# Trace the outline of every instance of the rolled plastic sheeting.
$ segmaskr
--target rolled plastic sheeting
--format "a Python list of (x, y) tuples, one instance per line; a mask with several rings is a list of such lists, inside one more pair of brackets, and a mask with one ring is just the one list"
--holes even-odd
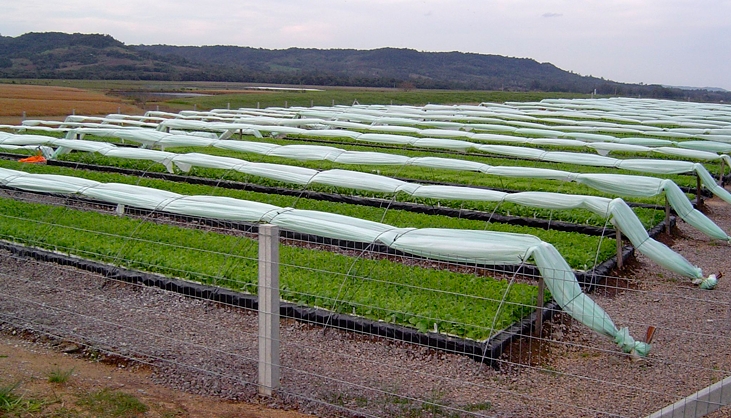
[[(199, 146), (211, 146), (247, 152), (306, 160), (326, 160), (348, 164), (361, 164), (408, 165), (479, 172), (486, 174), (522, 178), (537, 178), (579, 182), (592, 188), (616, 195), (650, 197), (672, 189), (674, 196), (668, 200), (674, 210), (688, 223), (705, 234), (716, 239), (729, 240), (728, 236), (706, 217), (693, 209), (686, 197), (673, 191), (679, 187), (673, 182), (652, 177), (611, 174), (580, 174), (557, 170), (521, 167), (497, 167), (470, 161), (433, 157), (408, 157), (385, 153), (346, 151), (333, 147), (310, 145), (281, 146), (273, 144), (240, 141), (212, 140), (200, 138)], [(314, 178), (319, 175), (316, 170), (275, 164), (257, 163), (226, 157), (216, 157), (203, 154), (175, 154), (146, 150), (120, 149), (111, 144), (28, 135), (27, 143), (54, 145), (58, 147), (56, 156), (74, 149), (99, 152), (104, 155), (138, 159), (148, 159), (165, 165), (169, 172), (173, 172), (172, 159), (183, 171), (188, 171), (195, 165), (211, 168), (233, 169), (246, 173), (302, 185), (318, 181)], [(731, 203), (731, 194), (716, 184), (714, 179), (701, 164), (685, 162), (679, 166), (684, 170), (695, 170), (706, 187), (726, 202)], [(9, 135), (0, 138), (0, 146), (4, 143), (22, 144), (26, 135)], [(594, 156), (610, 163), (620, 161), (624, 164), (642, 164), (645, 160), (616, 160), (606, 157)], [(333, 185), (348, 187), (360, 184), (356, 174), (342, 170), (353, 178), (349, 186), (339, 182)], [(393, 183), (395, 186), (378, 189), (367, 188), (372, 191), (395, 192), (402, 183)], [(174, 135), (157, 132), (155, 136), (161, 141), (168, 139), (175, 141)], [(657, 160), (657, 166), (678, 167), (678, 162)], [(369, 177), (374, 182), (385, 184), (386, 180)], [(129, 132), (125, 132), (128, 138), (135, 137)], [(414, 186), (409, 186), (401, 191), (411, 190)]]
[[(69, 116), (65, 122), (37, 121), (23, 121), (24, 127), (38, 127), (57, 126), (63, 129), (86, 126), (129, 128), (135, 126), (156, 126), (163, 129), (189, 129), (196, 122), (210, 121), (255, 126), (270, 126), (262, 132), (279, 133), (301, 133), (286, 128), (320, 131), (301, 134), (305, 135), (354, 137), (360, 133), (345, 129), (386, 133), (404, 133), (442, 138), (466, 138), (477, 140), (476, 135), (470, 136), (473, 131), (507, 132), (543, 136), (537, 140), (562, 139), (579, 143), (606, 142), (632, 143), (651, 146), (663, 145), (657, 138), (619, 138), (596, 132), (629, 133), (648, 133), (673, 138), (707, 139), (721, 143), (731, 141), (731, 131), (728, 127), (731, 120), (727, 106), (710, 109), (688, 104), (681, 109), (676, 103), (644, 100), (617, 100), (613, 102), (596, 100), (590, 102), (581, 100), (557, 102), (544, 100), (539, 103), (518, 103), (444, 106), (428, 105), (423, 107), (403, 106), (345, 106), (306, 108), (287, 108), (220, 110), (205, 112), (184, 111), (177, 114), (162, 112), (149, 112), (144, 116), (109, 115), (104, 118)], [(664, 145), (674, 145), (681, 147), (682, 142), (665, 140)], [(679, 125), (681, 128), (667, 128), (653, 125)], [(191, 123), (185, 126), (172, 120), (178, 119)], [(257, 136), (261, 132), (248, 130)], [(652, 103), (652, 111), (645, 104)], [(604, 119), (617, 122), (600, 121)]]
[[(522, 157), (536, 160), (595, 166), (613, 167), (633, 171), (640, 171), (661, 174), (677, 174), (694, 172), (699, 176), (704, 187), (708, 188), (712, 193), (727, 202), (731, 202), (731, 194), (716, 184), (714, 179), (702, 164), (684, 161), (641, 159), (617, 159), (609, 157), (587, 155), (587, 154), (563, 152), (554, 152), (510, 146), (482, 145), (481, 148), (497, 154)], [(731, 160), (730, 156), (722, 155), (717, 157), (728, 164)]]
[[(690, 141), (686, 144), (647, 138), (615, 138), (610, 136), (586, 133), (582, 134), (568, 133), (563, 136), (581, 137), (584, 141), (574, 139), (546, 138), (529, 138), (491, 134), (476, 134), (469, 132), (447, 129), (428, 129), (402, 133), (413, 133), (423, 136), (434, 136), (426, 138), (385, 133), (363, 133), (340, 129), (333, 130), (323, 129), (304, 129), (297, 126), (310, 126), (314, 124), (326, 124), (330, 121), (317, 119), (312, 120), (251, 117), (245, 123), (192, 121), (173, 119), (163, 120), (157, 129), (168, 129), (172, 128), (187, 129), (211, 129), (222, 133), (221, 139), (229, 138), (237, 131), (261, 137), (261, 131), (274, 135), (284, 133), (312, 137), (346, 137), (360, 141), (404, 145), (426, 148), (441, 148), (466, 152), (472, 149), (523, 158), (542, 159), (546, 161), (565, 162), (565, 158), (556, 153), (544, 153), (520, 147), (512, 150), (506, 147), (488, 145), (484, 146), (471, 142), (456, 140), (447, 138), (466, 138), (481, 141), (494, 141), (528, 143), (539, 145), (570, 146), (585, 146), (595, 149), (604, 156), (613, 151), (652, 152), (704, 160), (713, 160), (724, 158), (711, 151), (730, 149), (718, 142), (710, 146), (702, 144), (704, 141)], [(190, 140), (188, 135), (179, 135), (179, 139), (168, 138), (156, 141), (153, 135), (149, 133), (148, 138), (139, 138), (145, 147), (156, 145), (163, 149), (167, 146), (201, 145)], [(611, 160), (594, 159), (590, 156), (581, 157), (574, 154), (573, 158), (579, 164), (598, 166), (613, 166)], [(667, 171), (645, 170), (642, 165), (634, 166), (627, 164), (623, 168), (638, 171), (667, 173)], [(532, 133), (555, 133), (560, 131), (533, 129)], [(363, 125), (362, 129), (372, 130), (378, 127), (384, 130), (384, 126)], [(655, 149), (649, 146), (676, 144), (679, 148), (661, 146)], [(106, 136), (101, 129), (91, 129), (95, 134)], [(455, 124), (453, 128), (467, 128), (470, 124)], [(76, 135), (78, 131), (69, 131), (68, 135)], [(117, 136), (124, 138), (126, 134), (119, 132)], [(519, 128), (515, 133), (521, 133)]]
[(540, 266), (555, 265), (566, 263), (553, 247), (548, 248), (546, 243), (542, 243), (540, 246), (536, 246), (532, 254), (538, 268), (544, 278), (545, 283), (554, 298), (564, 311), (596, 332), (611, 338), (617, 343), (624, 352), (636, 354), (643, 357), (647, 355), (651, 348), (650, 344), (634, 340), (630, 335), (627, 327), (618, 329), (603, 309), (592, 300), (582, 291), (574, 277), (572, 281), (572, 275), (561, 269), (548, 269)]
[[(609, 135), (589, 132), (573, 132), (579, 127), (573, 126), (552, 127), (541, 123), (509, 121), (504, 123), (527, 126), (519, 129), (505, 125), (437, 121), (436, 118), (461, 120), (470, 119), (462, 115), (472, 112), (462, 112), (458, 114), (438, 115), (433, 112), (425, 112), (417, 110), (412, 114), (404, 114), (404, 116), (417, 119), (386, 117), (376, 117), (385, 109), (379, 108), (373, 112), (373, 116), (353, 115), (342, 111), (313, 111), (306, 109), (293, 109), (289, 114), (268, 118), (247, 116), (237, 119), (238, 123), (250, 123), (249, 131), (257, 131), (257, 126), (270, 125), (292, 127), (302, 127), (323, 126), (331, 129), (308, 129), (307, 132), (291, 131), (297, 134), (307, 136), (332, 137), (346, 137), (373, 142), (379, 142), (372, 135), (394, 133), (418, 135), (422, 137), (447, 138), (465, 138), (475, 141), (489, 141), (514, 142), (528, 144), (579, 147), (586, 146), (590, 147), (595, 143), (615, 143), (641, 145), (651, 147), (674, 145), (678, 147), (708, 151), (731, 151), (729, 144), (722, 148), (718, 145), (710, 149), (699, 141), (685, 141), (694, 143), (685, 145), (681, 142), (651, 138), (620, 138)], [(614, 123), (604, 123), (596, 121), (572, 121), (566, 118), (565, 123), (573, 122), (577, 125), (585, 126), (585, 130), (593, 129), (621, 133), (641, 133), (645, 130), (627, 128)], [(661, 135), (680, 138), (693, 137), (705, 131), (693, 132), (681, 132), (678, 128), (678, 132), (656, 131)], [(525, 134), (539, 136), (534, 138), (487, 133), (472, 133), (473, 130), (501, 131), (521, 135)], [(445, 146), (451, 149), (465, 149), (468, 145), (455, 143), (450, 145), (446, 142), (430, 142), (431, 146)], [(416, 143), (412, 140), (402, 141), (391, 138), (389, 143), (408, 143), (415, 146), (423, 146), (427, 143)], [(634, 148), (625, 148), (624, 151), (643, 152), (657, 152), (649, 149)], [(347, 118), (361, 120), (366, 123), (340, 121), (332, 118)], [(417, 129), (416, 125), (433, 126), (440, 129)], [(312, 115), (316, 118), (300, 118), (291, 119), (291, 116)], [(379, 132), (374, 134), (352, 131), (347, 129)], [(262, 131), (271, 133), (272, 127), (265, 127)], [(169, 122), (163, 121), (162, 126), (168, 127)], [(200, 112), (202, 118), (210, 113)], [(639, 121), (627, 120), (635, 123)], [(224, 125), (218, 125), (219, 129)]]
[(250, 222), (264, 222), (274, 224), (291, 231), (331, 238), (370, 243), (378, 242), (397, 250), (438, 260), (502, 264), (520, 264), (532, 257), (557, 303), (570, 315), (596, 332), (614, 339), (623, 351), (646, 357), (651, 345), (635, 341), (624, 328), (618, 330), (605, 311), (584, 294), (569, 266), (553, 246), (531, 235), (469, 230), (397, 228), (389, 225), (331, 213), (277, 207), (272, 205), (218, 196), (188, 196), (140, 186), (112, 183), (99, 183), (63, 176), (44, 176), (0, 168), (0, 184), (13, 188), (54, 193), (77, 194), (107, 202), (184, 215)]
[(643, 228), (642, 225), (628, 206), (618, 198), (611, 202), (612, 207), (613, 221), (622, 231), (625, 235), (633, 244), (636, 250), (669, 270), (677, 272), (687, 277), (694, 278), (693, 283), (698, 285), (704, 289), (712, 289), (717, 285), (717, 280), (715, 275), (704, 278), (701, 269), (692, 265), (686, 259), (679, 255), (663, 244), (651, 238)]
[[(319, 172), (312, 169), (277, 164), (255, 163), (228, 157), (220, 157), (194, 153), (176, 154), (159, 151), (140, 149), (117, 148), (110, 144), (72, 140), (54, 139), (64, 153), (76, 147), (87, 151), (94, 150), (106, 155), (124, 158), (147, 159), (163, 163), (171, 173), (173, 163), (186, 172), (194, 166), (234, 170), (248, 174), (305, 186), (313, 183), (338, 187), (386, 193), (404, 192), (416, 197), (442, 199), (502, 202), (506, 201), (525, 206), (559, 210), (581, 208), (589, 210), (605, 218), (613, 216), (611, 207), (618, 207), (617, 203), (610, 207), (608, 198), (537, 192), (506, 193), (467, 187), (420, 185), (373, 174), (338, 169)], [(581, 174), (575, 176), (575, 181), (598, 188), (638, 196), (653, 196), (665, 190), (669, 202), (681, 218), (714, 239), (731, 241), (730, 237), (707, 217), (693, 208), (681, 190), (672, 181), (648, 177), (629, 176), (605, 174)], [(686, 259), (659, 243), (665, 249), (652, 251), (654, 247), (640, 245), (650, 238), (632, 211), (628, 209), (635, 222), (624, 221), (628, 214), (615, 219), (617, 227), (627, 235), (638, 250), (660, 265), (691, 278), (695, 282), (705, 280), (700, 269), (690, 264)], [(311, 152), (307, 152), (306, 146), (295, 146), (297, 152), (325, 158), (332, 155), (339, 156), (343, 151), (328, 147), (312, 146)], [(638, 227), (641, 232), (634, 234), (630, 232)], [(268, 153), (285, 147), (267, 149)], [(638, 234), (645, 234), (641, 238), (631, 239)], [(525, 172), (521, 170), (521, 177), (525, 177)], [(708, 281), (702, 286), (709, 287)]]

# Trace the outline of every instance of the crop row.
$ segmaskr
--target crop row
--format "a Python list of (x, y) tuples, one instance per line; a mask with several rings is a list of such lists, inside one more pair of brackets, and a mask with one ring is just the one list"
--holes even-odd
[(339, 214), (384, 223), (398, 227), (468, 229), (518, 233), (533, 235), (555, 246), (572, 268), (586, 270), (594, 266), (596, 261), (602, 262), (614, 255), (616, 243), (613, 239), (568, 232), (497, 223), (435, 215), (431, 215), (400, 210), (391, 210), (379, 208), (264, 193), (176, 182), (111, 173), (77, 170), (60, 167), (39, 165), (26, 165), (12, 161), (0, 160), (0, 167), (46, 174), (60, 174), (81, 177), (102, 182), (111, 182), (133, 184), (189, 195), (209, 195), (224, 196), (266, 203), (282, 207), (293, 207)]
[[(562, 162), (549, 162), (527, 159), (515, 158), (485, 153), (470, 153), (466, 155), (451, 151), (438, 149), (422, 152), (414, 150), (405, 150), (403, 146), (384, 145), (378, 144), (370, 145), (348, 138), (327, 138), (318, 141), (342, 148), (351, 150), (372, 151), (374, 147), (404, 155), (415, 156), (430, 156), (441, 155), (447, 157), (451, 155), (459, 155), (459, 158), (471, 161), (476, 161), (491, 165), (542, 168), (585, 173), (611, 173), (633, 175), (649, 175), (646, 173), (639, 173), (635, 171), (585, 165), (580, 165)], [(298, 138), (295, 134), (283, 139), (268, 138), (244, 137), (246, 140), (257, 141), (287, 145), (311, 142), (311, 138)], [(693, 177), (685, 175), (672, 175), (652, 174), (653, 177), (665, 178), (673, 180), (679, 185), (691, 187), (695, 185)], [(563, 151), (581, 154), (575, 148), (559, 147), (534, 147), (519, 145), (525, 148), (538, 148), (551, 151)], [(720, 168), (720, 163), (710, 162), (703, 162), (709, 171), (714, 172)], [(653, 155), (653, 159), (662, 159), (684, 161), (680, 157), (665, 155)], [(629, 153), (618, 153), (615, 157), (629, 156)], [(503, 145), (516, 146), (512, 143), (495, 143), (495, 145)]]
[[(442, 332), (480, 340), (524, 317), (534, 305), (537, 292), (535, 286), (498, 280), (483, 276), (414, 266), (382, 259), (370, 259), (305, 248), (300, 246), (282, 246), (280, 250), (280, 275), (283, 299), (308, 306), (320, 306), (336, 311), (411, 326), (423, 331), (436, 328)], [(248, 292), (255, 293), (257, 276), (257, 245), (254, 239), (215, 231), (183, 228), (169, 224), (109, 215), (59, 206), (1, 198), (0, 203), (0, 236), (4, 239), (118, 265)], [(497, 313), (497, 319), (493, 330), (493, 319)], [(503, 298), (506, 302), (498, 309)]]
[[(176, 147), (165, 150), (179, 153), (196, 152), (204, 152), (208, 154), (241, 158), (242, 153), (248, 161), (295, 165), (318, 169), (345, 168), (353, 170), (376, 172), (389, 176), (438, 182), (464, 184), (522, 191), (530, 190), (613, 197), (580, 184), (549, 180), (526, 178), (510, 178), (487, 175), (480, 173), (458, 172), (451, 170), (404, 166), (350, 165), (346, 167), (329, 161), (300, 161), (279, 157), (271, 157), (253, 153), (245, 153), (214, 148)], [(583, 173), (603, 173), (639, 175), (633, 171), (564, 163), (538, 161), (500, 156), (480, 155), (473, 153), (466, 154), (445, 150), (415, 150), (397, 146), (377, 144), (353, 143), (344, 138), (342, 140), (330, 138), (320, 140), (304, 139), (291, 136), (284, 138), (261, 138), (245, 135), (236, 135), (232, 140), (238, 138), (246, 141), (285, 145), (311, 144), (316, 143), (349, 151), (374, 151), (399, 154), (408, 157), (438, 157), (453, 158), (496, 166), (540, 168)], [(672, 180), (681, 187), (695, 187), (695, 177), (687, 175), (670, 175), (654, 174), (651, 176)], [(106, 142), (119, 143), (124, 141), (86, 135), (85, 139)], [(634, 202), (659, 204), (660, 198), (633, 198)], [(718, 163), (703, 163), (710, 172), (717, 172)]]
[[(372, 197), (435, 206), (443, 206), (458, 209), (481, 211), (490, 214), (497, 214), (568, 222), (602, 227), (606, 225), (606, 219), (588, 211), (579, 209), (555, 211), (529, 207), (503, 202), (485, 202), (465, 200), (450, 200), (418, 198), (405, 193), (400, 193), (395, 196), (391, 194), (376, 193), (312, 184), (307, 186), (307, 190)], [(495, 187), (495, 182), (499, 181), (498, 187), (521, 185), (525, 190), (550, 191), (579, 194), (583, 191), (592, 191), (595, 196), (601, 193), (580, 184), (538, 179), (522, 179), (504, 178), (476, 173), (407, 166), (396, 167), (392, 166), (346, 165), (347, 169), (366, 172), (378, 172), (384, 176), (414, 178), (416, 182), (427, 180), (431, 182), (442, 179), (442, 175), (450, 176), (447, 183), (469, 184), (473, 180), (483, 180), (480, 185)], [(59, 159), (69, 162), (78, 162), (148, 171), (162, 172), (166, 169), (161, 165), (148, 162), (107, 157), (91, 153), (72, 153), (60, 156)], [(244, 158), (248, 161), (304, 166), (316, 169), (344, 168), (343, 166), (326, 161), (312, 161), (304, 163), (296, 160), (230, 151), (214, 148), (205, 148), (206, 153), (211, 155)], [(189, 174), (199, 177), (254, 183), (260, 185), (289, 188), (298, 191), (302, 186), (289, 184), (232, 171), (194, 167)], [(646, 228), (650, 228), (662, 220), (663, 215), (656, 210), (636, 208), (635, 212)], [(182, 153), (186, 151), (201, 151), (194, 148), (175, 148), (170, 150)], [(644, 202), (662, 203), (660, 198), (646, 198)], [(567, 191), (561, 188), (574, 189)]]

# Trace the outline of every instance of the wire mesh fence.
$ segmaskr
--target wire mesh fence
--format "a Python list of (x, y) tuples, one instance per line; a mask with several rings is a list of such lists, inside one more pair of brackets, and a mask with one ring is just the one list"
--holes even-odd
[[(282, 231), (278, 264), (280, 278), (279, 381), (271, 396), (283, 406), (322, 416), (647, 416), (729, 376), (731, 368), (731, 295), (723, 279), (714, 291), (700, 290), (682, 276), (661, 269), (640, 254), (612, 275), (596, 277), (589, 296), (621, 327), (627, 327), (637, 340), (652, 340), (652, 351), (643, 358), (624, 353), (611, 338), (594, 332), (561, 310), (546, 292), (543, 329), (535, 327), (540, 277), (529, 265), (499, 269), (486, 263), (443, 261), (386, 250), (374, 245), (332, 241)], [(3, 190), (0, 223), (4, 225), (0, 282), (0, 318), (3, 330), (77, 344), (85, 350), (151, 365), (154, 381), (185, 391), (244, 401), (261, 397), (259, 375), (258, 226), (138, 210), (62, 196)], [(728, 247), (714, 242), (681, 224), (668, 240), (691, 261), (723, 272), (729, 267)], [(715, 221), (728, 230), (728, 211), (710, 208)], [(701, 416), (703, 407), (693, 404), (694, 412), (684, 416)]]

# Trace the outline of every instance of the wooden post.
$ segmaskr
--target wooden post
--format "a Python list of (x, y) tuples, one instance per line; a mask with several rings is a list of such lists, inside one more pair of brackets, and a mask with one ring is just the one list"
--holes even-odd
[(701, 181), (700, 176), (696, 174), (697, 183), (696, 190), (696, 204), (697, 208), (699, 208), (703, 205), (703, 201), (701, 193)]
[(536, 313), (535, 326), (533, 332), (533, 336), (539, 337), (542, 335), (543, 321), (542, 316), (543, 318), (544, 298), (544, 293), (545, 285), (543, 277), (539, 278), (536, 309)]
[(725, 160), (721, 159), (720, 167), (719, 180), (719, 185), (723, 186), (723, 180), (725, 169)]
[(670, 213), (670, 207), (667, 195), (665, 197), (665, 224), (666, 234), (671, 235)]
[(623, 250), (622, 241), (622, 234), (620, 229), (619, 229), (615, 226), (616, 235), (615, 240), (616, 238), (617, 248), (617, 269), (622, 269), (623, 267), (623, 261), (622, 248)]
[(258, 334), (259, 350), (258, 379), (258, 391), (260, 395), (271, 396), (274, 390), (280, 388), (280, 346), (279, 325), (280, 320), (279, 293), (279, 227), (272, 225), (259, 225), (259, 263), (258, 286), (258, 306), (259, 328)]

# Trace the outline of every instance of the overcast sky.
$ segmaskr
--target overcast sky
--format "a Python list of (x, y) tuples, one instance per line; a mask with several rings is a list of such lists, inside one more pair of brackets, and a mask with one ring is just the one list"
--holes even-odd
[(256, 0), (225, 1), (221, 0), (0, 0), (0, 34), (7, 36), (50, 31), (108, 34), (127, 44), (214, 45), (232, 45), (279, 49), (291, 47), (371, 49), (386, 47), (410, 48), (422, 51), (458, 51), (528, 58), (551, 63), (565, 70), (622, 82), (703, 87), (720, 87), (731, 91), (731, 0), (461, 0)]

